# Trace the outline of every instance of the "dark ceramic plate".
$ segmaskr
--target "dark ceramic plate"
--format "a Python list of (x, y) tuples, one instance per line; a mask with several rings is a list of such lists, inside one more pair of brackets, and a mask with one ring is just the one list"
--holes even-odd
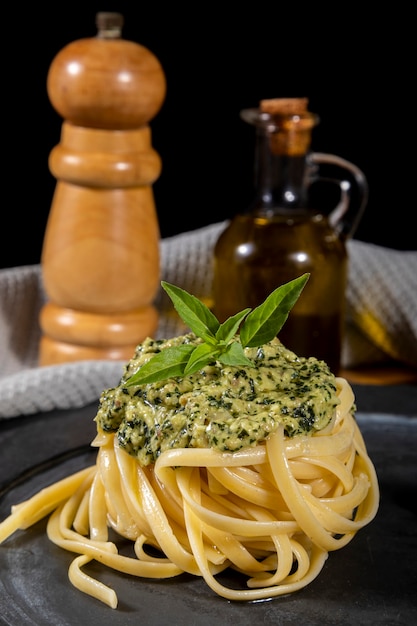
[[(67, 577), (68, 566), (73, 556), (54, 545), (46, 537), (44, 520), (26, 531), (14, 533), (0, 548), (0, 621), (11, 626), (131, 625), (235, 625), (274, 624), (287, 626), (332, 625), (409, 625), (417, 623), (417, 521), (415, 507), (417, 499), (417, 419), (401, 415), (359, 414), (358, 418), (370, 455), (376, 465), (381, 491), (381, 504), (376, 518), (370, 525), (360, 531), (349, 545), (337, 552), (331, 553), (319, 577), (307, 587), (291, 595), (267, 601), (252, 603), (230, 602), (215, 595), (201, 579), (186, 575), (165, 581), (137, 579), (94, 566), (89, 571), (116, 590), (120, 605), (114, 610), (73, 588)], [(21, 501), (48, 484), (94, 462), (96, 452), (85, 445), (52, 456), (50, 461), (45, 451), (43, 461), (27, 469), (3, 488), (0, 503), (0, 519), (4, 519), (10, 511), (11, 504)], [(62, 437), (68, 429), (68, 440), (73, 441), (73, 421), (59, 418)], [(232, 572), (225, 575), (224, 582), (237, 582)], [(30, 427), (35, 430), (43, 425), (34, 420)], [(15, 466), (19, 468), (19, 459), (14, 459)]]

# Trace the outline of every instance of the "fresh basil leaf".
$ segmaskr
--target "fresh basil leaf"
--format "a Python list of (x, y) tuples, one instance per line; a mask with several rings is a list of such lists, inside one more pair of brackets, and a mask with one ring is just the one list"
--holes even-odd
[(174, 307), (182, 319), (194, 333), (205, 341), (212, 344), (216, 344), (215, 335), (220, 325), (220, 323), (215, 316), (205, 304), (186, 291), (163, 280), (161, 284), (173, 303)]
[(221, 324), (216, 333), (216, 340), (218, 341), (229, 342), (236, 334), (242, 321), (251, 310), (252, 309), (248, 308), (228, 318), (225, 322)]
[(218, 360), (223, 364), (229, 366), (254, 367), (254, 365), (252, 361), (246, 357), (242, 346), (240, 342), (235, 341), (228, 344), (227, 349), (219, 355)]
[(299, 297), (310, 275), (308, 272), (301, 276), (275, 289), (266, 299), (262, 304), (249, 313), (241, 327), (240, 332), (240, 338), (241, 342), (244, 347), (256, 347), (267, 343), (277, 336), (288, 317), (290, 311)]
[(183, 376), (185, 368), (192, 353), (196, 348), (193, 344), (184, 344), (179, 346), (172, 346), (164, 349), (154, 355), (145, 363), (126, 381), (125, 386), (131, 386), (157, 382), (172, 377)]
[(186, 375), (191, 374), (197, 371), (211, 362), (216, 360), (222, 349), (221, 347), (214, 347), (206, 343), (201, 343), (203, 344), (198, 345), (190, 356), (189, 360), (185, 368), (184, 373)]
[[(298, 278), (279, 287), (267, 297), (263, 304), (252, 310), (248, 308), (232, 316), (221, 324), (206, 305), (184, 290), (163, 280), (161, 284), (171, 299), (178, 313), (194, 334), (204, 341), (197, 346), (188, 344), (166, 348), (157, 353), (126, 381), (125, 386), (131, 386), (157, 382), (172, 377), (177, 377), (192, 374), (216, 359), (225, 365), (232, 366), (252, 367), (253, 363), (244, 355), (244, 347), (257, 347), (269, 342), (278, 334), (299, 296), (310, 275), (306, 273)], [(240, 328), (240, 340), (234, 340)]]

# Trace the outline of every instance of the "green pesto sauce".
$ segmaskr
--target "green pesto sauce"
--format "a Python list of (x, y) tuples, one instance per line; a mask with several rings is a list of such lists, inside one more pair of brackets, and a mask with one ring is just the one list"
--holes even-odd
[(335, 378), (325, 363), (314, 358), (299, 358), (276, 339), (260, 348), (245, 348), (245, 355), (254, 362), (253, 368), (227, 366), (214, 362), (192, 375), (139, 386), (126, 387), (125, 383), (152, 355), (170, 346), (185, 343), (197, 344), (202, 341), (190, 333), (170, 340), (154, 340), (149, 338), (139, 345), (133, 358), (126, 366), (119, 386), (106, 390), (102, 393), (96, 419), (98, 428), (106, 432), (115, 432), (120, 446), (137, 459), (142, 466), (154, 463), (162, 451), (179, 447), (205, 448), (209, 447), (232, 452), (261, 443), (282, 423), (288, 437), (311, 434), (326, 427), (332, 418), (338, 402)]

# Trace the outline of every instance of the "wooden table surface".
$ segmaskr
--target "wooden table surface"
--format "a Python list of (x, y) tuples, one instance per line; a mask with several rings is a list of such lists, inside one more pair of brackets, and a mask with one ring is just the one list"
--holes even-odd
[(394, 363), (384, 364), (372, 367), (360, 367), (352, 369), (348, 369), (342, 370), (341, 375), (346, 378), (349, 382), (354, 384), (377, 385), (417, 384), (417, 368), (413, 368), (393, 362)]

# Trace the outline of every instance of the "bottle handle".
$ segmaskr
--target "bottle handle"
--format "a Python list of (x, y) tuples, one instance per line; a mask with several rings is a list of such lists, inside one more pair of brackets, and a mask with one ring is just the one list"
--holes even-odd
[[(311, 182), (319, 180), (329, 182), (337, 183), (340, 188), (340, 199), (337, 205), (329, 214), (329, 220), (332, 225), (340, 236), (347, 238), (352, 237), (357, 228), (367, 204), (369, 191), (366, 177), (360, 168), (344, 158), (332, 154), (324, 153), (312, 152), (309, 156), (310, 165), (313, 176)], [(315, 175), (318, 170), (318, 166), (323, 164), (332, 165), (349, 172), (350, 176), (350, 180), (346, 179), (339, 180), (331, 178), (325, 178)], [(352, 188), (351, 181), (355, 182), (355, 196), (353, 203), (351, 193)]]

